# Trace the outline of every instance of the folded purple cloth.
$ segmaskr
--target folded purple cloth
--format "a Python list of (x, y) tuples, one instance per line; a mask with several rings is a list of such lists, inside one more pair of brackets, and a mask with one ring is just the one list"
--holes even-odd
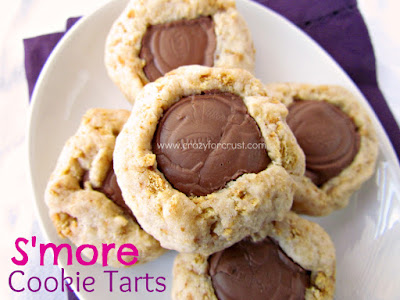
[(38, 77), (46, 60), (60, 39), (64, 36), (65, 32), (69, 30), (75, 23), (81, 17), (75, 17), (67, 20), (66, 31), (62, 32), (52, 33), (32, 38), (24, 39), (25, 61), (25, 71), (28, 84), (29, 92), (29, 99), (32, 95), (32, 93)]

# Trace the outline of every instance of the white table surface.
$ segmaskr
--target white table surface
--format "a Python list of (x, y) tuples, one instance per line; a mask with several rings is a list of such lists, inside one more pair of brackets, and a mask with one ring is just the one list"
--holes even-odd
[[(63, 31), (65, 27), (65, 21), (68, 17), (86, 15), (108, 0), (30, 0), (3, 0), (0, 4), (0, 137), (0, 185), (1, 189), (0, 212), (0, 226), (3, 236), (0, 240), (1, 275), (0, 280), (0, 299), (67, 299), (66, 294), (42, 292), (34, 293), (28, 292), (16, 293), (12, 292), (8, 285), (8, 277), (12, 271), (19, 269), (25, 272), (25, 278), (36, 275), (40, 272), (41, 277), (50, 276), (59, 276), (59, 268), (53, 266), (40, 267), (37, 249), (27, 251), (29, 257), (29, 261), (26, 267), (18, 268), (11, 262), (11, 258), (17, 255), (14, 243), (18, 237), (30, 238), (36, 235), (38, 243), (46, 242), (38, 224), (27, 174), (26, 132), (28, 111), (29, 106), (27, 85), (24, 70), (24, 56), (22, 39), (56, 31)], [(400, 32), (400, 19), (398, 15), (400, 4), (399, 0), (358, 0), (359, 6), (369, 29), (376, 55), (379, 84), (399, 124), (400, 122)]]

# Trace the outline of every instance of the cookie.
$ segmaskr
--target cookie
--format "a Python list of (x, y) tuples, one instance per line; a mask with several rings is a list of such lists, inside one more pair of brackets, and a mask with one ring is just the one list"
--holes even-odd
[(294, 212), (289, 212), (282, 221), (278, 221), (266, 224), (258, 234), (247, 238), (228, 248), (207, 257), (199, 254), (179, 254), (174, 261), (173, 276), (172, 299), (176, 300), (185, 299), (285, 299), (326, 300), (333, 299), (335, 287), (335, 251), (333, 243), (327, 233), (317, 224), (299, 217)]
[(206, 66), (242, 68), (250, 71), (254, 70), (255, 51), (250, 32), (244, 20), (235, 8), (235, 1), (229, 0), (173, 0), (149, 0), (141, 1), (131, 0), (113, 25), (107, 37), (105, 53), (105, 64), (109, 75), (130, 102), (134, 103), (136, 96), (143, 86), (177, 67), (185, 65), (202, 65)]
[(374, 172), (378, 150), (377, 137), (372, 123), (367, 113), (352, 94), (343, 87), (337, 86), (283, 83), (266, 85), (267, 90), (285, 103), (289, 109), (287, 120), (306, 156), (306, 169), (305, 176), (294, 176), (297, 187), (293, 203), (293, 210), (299, 213), (317, 216), (327, 215), (333, 211), (347, 206), (351, 195), (360, 188), (363, 183), (371, 177)]
[(290, 174), (300, 175), (304, 173), (304, 156), (293, 135), (284, 120), (287, 113), (286, 107), (278, 101), (270, 98), (261, 83), (245, 70), (213, 68), (198, 66), (187, 66), (178, 68), (155, 82), (148, 84), (138, 96), (130, 117), (117, 139), (114, 157), (115, 171), (125, 200), (144, 229), (160, 241), (163, 247), (183, 252), (195, 252), (207, 255), (231, 245), (248, 235), (258, 231), (266, 220), (279, 220), (292, 206), (293, 184)]
[[(116, 247), (108, 252), (108, 263), (112, 266), (119, 267), (123, 265), (117, 260), (117, 251), (120, 245), (127, 243), (134, 244), (139, 253), (138, 263), (144, 263), (159, 257), (165, 251), (155, 239), (144, 231), (137, 222), (131, 211), (125, 204), (118, 186), (113, 169), (113, 154), (116, 138), (129, 116), (129, 112), (125, 110), (91, 109), (84, 115), (80, 126), (75, 135), (68, 140), (62, 151), (55, 168), (49, 180), (45, 193), (45, 200), (48, 206), (50, 216), (59, 235), (70, 239), (77, 246), (85, 244), (95, 245), (99, 252), (97, 262), (102, 264), (102, 243), (110, 244), (115, 243)], [(91, 250), (86, 248), (83, 252), (89, 258), (93, 257)], [(124, 259), (128, 262), (132, 260), (132, 257)]]

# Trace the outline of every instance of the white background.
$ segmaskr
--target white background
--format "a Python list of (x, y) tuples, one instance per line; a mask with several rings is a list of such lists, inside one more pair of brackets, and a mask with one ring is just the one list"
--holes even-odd
[[(44, 242), (36, 217), (27, 174), (27, 156), (25, 144), (28, 109), (28, 91), (25, 79), (23, 46), (22, 39), (56, 31), (63, 31), (65, 27), (65, 21), (68, 17), (86, 15), (96, 8), (108, 1), (104, 0), (64, 0), (60, 1), (48, 0), (1, 0), (0, 5), (0, 161), (0, 226), (1, 230), (0, 247), (1, 271), (0, 276), (0, 299), (66, 299), (66, 295), (19, 293), (12, 293), (8, 285), (8, 276), (15, 268), (10, 259), (17, 254), (14, 245), (16, 237), (22, 237), (29, 238), (33, 235), (37, 236), (38, 242)], [(374, 47), (377, 60), (378, 78), (381, 88), (393, 112), (400, 124), (400, 19), (398, 15), (400, 4), (398, 0), (358, 0), (360, 9), (368, 26)], [(29, 251), (29, 266), (39, 266), (38, 257), (35, 251)], [(40, 272), (55, 276), (59, 276), (59, 269), (55, 267), (45, 267)], [(25, 268), (26, 276), (30, 274), (37, 274), (38, 270), (35, 271)]]

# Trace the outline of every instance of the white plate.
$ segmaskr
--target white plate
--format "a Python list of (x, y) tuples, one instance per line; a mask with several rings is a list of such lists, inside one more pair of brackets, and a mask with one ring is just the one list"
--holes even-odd
[[(294, 26), (273, 12), (253, 2), (238, 0), (238, 8), (250, 26), (257, 51), (256, 75), (264, 82), (283, 81), (336, 84), (344, 85), (357, 95), (360, 101), (371, 114), (379, 136), (380, 152), (376, 174), (352, 197), (351, 204), (345, 209), (324, 218), (313, 218), (330, 233), (337, 250), (337, 280), (336, 299), (400, 299), (399, 275), (400, 267), (400, 185), (398, 161), (383, 129), (366, 101), (352, 82), (336, 63), (314, 42)], [(59, 238), (49, 218), (43, 196), (46, 183), (64, 143), (76, 130), (84, 112), (91, 107), (131, 108), (107, 76), (103, 62), (105, 38), (111, 25), (126, 4), (127, 0), (114, 0), (80, 21), (62, 40), (50, 57), (40, 77), (33, 96), (29, 126), (29, 155), (30, 175), (39, 217), (48, 240), (58, 245), (67, 241)], [(172, 281), (171, 270), (175, 252), (170, 252), (152, 263), (118, 271), (114, 276), (113, 292), (109, 292), (109, 279), (102, 266), (83, 267), (79, 265), (66, 266), (64, 256), (60, 261), (70, 276), (76, 276), (76, 272), (80, 272), (80, 277), (93, 276), (96, 280), (93, 293), (78, 293), (82, 299), (107, 299), (114, 297), (121, 299), (169, 299)], [(164, 293), (146, 292), (144, 282), (139, 287), (139, 292), (120, 293), (119, 286), (121, 276), (142, 277), (147, 274), (154, 277), (165, 277), (167, 289)]]

